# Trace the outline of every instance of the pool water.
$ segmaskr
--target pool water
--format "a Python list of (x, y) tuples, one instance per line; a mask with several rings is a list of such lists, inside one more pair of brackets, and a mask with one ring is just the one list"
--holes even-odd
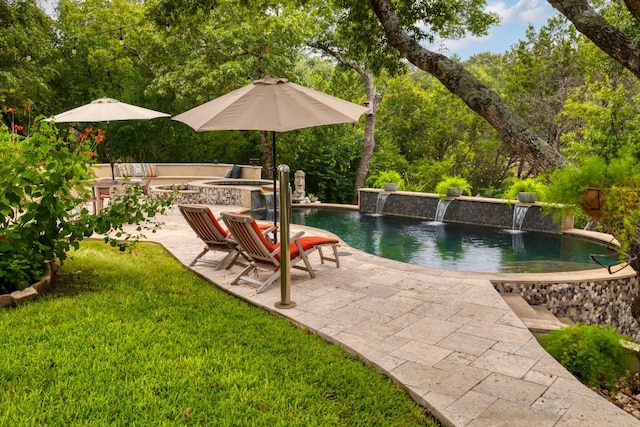
[(603, 244), (566, 235), (538, 232), (524, 232), (472, 225), (449, 223), (435, 223), (431, 221), (411, 218), (361, 213), (357, 211), (322, 209), (296, 209), (292, 209), (291, 222), (327, 230), (337, 235), (352, 247), (374, 255), (418, 265), (448, 270), (506, 273), (560, 272), (601, 268), (589, 258), (591, 253), (604, 254), (609, 252)]

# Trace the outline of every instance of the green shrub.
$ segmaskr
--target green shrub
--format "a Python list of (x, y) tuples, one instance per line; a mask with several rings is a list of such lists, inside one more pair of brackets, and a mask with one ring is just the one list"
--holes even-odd
[[(141, 188), (130, 188), (125, 196), (111, 202), (99, 215), (90, 213), (82, 203), (90, 198), (93, 175), (91, 165), (96, 144), (103, 141), (84, 137), (68, 141), (59, 138), (57, 128), (52, 124), (41, 122), (32, 134), (24, 137), (5, 126), (0, 126), (0, 294), (22, 289), (40, 279), (47, 260), (62, 263), (71, 248), (77, 248), (80, 241), (93, 234), (108, 235), (104, 240), (114, 246), (120, 246), (123, 250), (142, 236), (141, 230), (153, 230), (160, 225), (151, 219), (171, 203), (171, 198), (158, 198), (140, 199)], [(137, 224), (137, 229), (131, 233), (123, 227), (127, 224)]]
[(380, 172), (376, 178), (373, 185), (376, 188), (382, 188), (388, 183), (394, 183), (398, 184), (398, 188), (401, 190), (405, 190), (405, 183), (402, 177), (399, 172), (392, 170), (386, 170)]
[(548, 186), (534, 178), (528, 178), (523, 180), (521, 179), (515, 180), (507, 190), (503, 193), (502, 198), (509, 200), (516, 200), (518, 197), (518, 193), (522, 192), (537, 193), (539, 201), (545, 201), (547, 198)]
[(456, 176), (444, 176), (442, 180), (438, 183), (434, 191), (441, 196), (445, 197), (449, 188), (454, 188), (461, 189), (463, 193), (467, 195), (471, 195), (471, 186), (467, 180), (459, 176), (455, 175)]
[(551, 332), (540, 340), (545, 350), (581, 381), (592, 386), (604, 385), (612, 389), (616, 388), (616, 382), (631, 370), (635, 357), (634, 353), (620, 345), (622, 339), (630, 340), (612, 327), (606, 327), (598, 325), (588, 325), (579, 324)]

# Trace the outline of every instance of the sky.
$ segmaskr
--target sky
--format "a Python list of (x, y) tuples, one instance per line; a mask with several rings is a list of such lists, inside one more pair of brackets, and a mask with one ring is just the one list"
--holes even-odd
[(438, 52), (443, 46), (442, 54), (449, 56), (456, 54), (464, 60), (475, 54), (484, 52), (499, 53), (504, 53), (520, 40), (525, 38), (526, 30), (531, 23), (537, 30), (546, 23), (548, 19), (556, 13), (555, 9), (547, 2), (543, 0), (504, 0), (500, 1), (488, 0), (486, 10), (497, 13), (501, 19), (500, 24), (491, 28), (488, 35), (484, 37), (468, 37), (457, 40), (444, 40), (429, 48)]
[[(487, 0), (487, 10), (497, 13), (501, 18), (501, 23), (490, 30), (489, 35), (482, 37), (468, 37), (458, 40), (444, 40), (428, 48), (438, 51), (442, 48), (442, 53), (448, 56), (457, 55), (464, 60), (475, 54), (484, 52), (503, 53), (525, 37), (527, 27), (531, 24), (538, 30), (556, 12), (546, 0), (505, 0), (499, 1)], [(39, 0), (43, 8), (52, 16), (57, 0)]]

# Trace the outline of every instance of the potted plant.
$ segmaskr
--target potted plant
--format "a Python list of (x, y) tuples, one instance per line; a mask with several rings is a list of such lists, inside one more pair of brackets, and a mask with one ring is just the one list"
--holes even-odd
[(520, 203), (533, 203), (537, 201), (546, 201), (548, 189), (547, 185), (534, 178), (528, 178), (526, 179), (516, 179), (502, 196), (509, 201), (517, 199)]
[(308, 193), (307, 197), (308, 197), (310, 202), (313, 203), (314, 203), (318, 201), (318, 197), (313, 193)]
[(452, 176), (444, 176), (442, 180), (438, 183), (435, 189), (436, 193), (440, 195), (441, 198), (448, 197), (457, 197), (464, 194), (471, 196), (471, 186), (466, 179), (456, 175)]
[(405, 187), (403, 179), (399, 172), (392, 170), (386, 170), (380, 172), (377, 177), (373, 184), (375, 188), (381, 188), (385, 191), (391, 191), (404, 190)]

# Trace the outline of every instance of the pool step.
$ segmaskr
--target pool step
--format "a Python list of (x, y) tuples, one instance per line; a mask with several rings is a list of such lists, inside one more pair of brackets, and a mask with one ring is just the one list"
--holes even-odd
[(556, 317), (543, 305), (529, 305), (524, 298), (517, 294), (501, 294), (502, 297), (516, 315), (520, 318), (530, 331), (537, 333), (543, 333), (561, 328), (574, 323), (569, 319), (564, 318), (561, 320)]

